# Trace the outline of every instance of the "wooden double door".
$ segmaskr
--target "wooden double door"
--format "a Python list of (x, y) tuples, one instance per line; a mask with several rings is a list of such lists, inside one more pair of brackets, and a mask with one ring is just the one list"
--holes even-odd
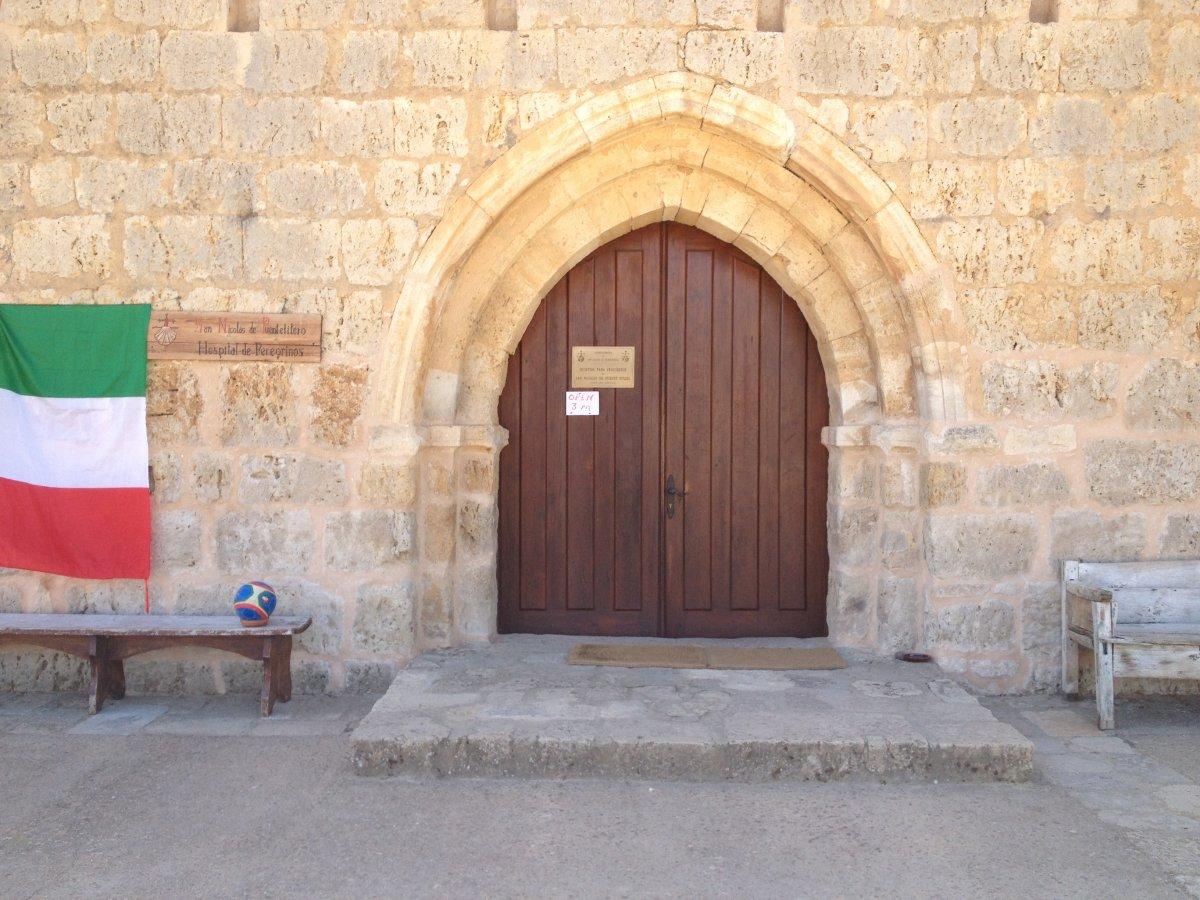
[[(500, 455), (499, 626), (501, 632), (713, 637), (824, 634), (827, 568), (826, 527), (827, 456), (819, 435), (829, 416), (826, 385), (815, 342), (797, 306), (759, 266), (735, 248), (694, 228), (669, 223), (652, 225), (611, 242), (580, 263), (545, 297), (511, 360), (498, 414), (511, 439)], [(635, 348), (635, 386), (599, 390), (599, 414), (594, 416), (566, 416), (573, 347), (615, 346)]]

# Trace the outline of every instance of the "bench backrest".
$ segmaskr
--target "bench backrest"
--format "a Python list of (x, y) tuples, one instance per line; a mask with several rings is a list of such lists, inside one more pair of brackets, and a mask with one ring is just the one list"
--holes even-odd
[(1200, 560), (1168, 560), (1139, 562), (1105, 563), (1066, 561), (1063, 565), (1063, 581), (1112, 590), (1116, 609), (1116, 623), (1121, 624), (1172, 624), (1200, 622)]

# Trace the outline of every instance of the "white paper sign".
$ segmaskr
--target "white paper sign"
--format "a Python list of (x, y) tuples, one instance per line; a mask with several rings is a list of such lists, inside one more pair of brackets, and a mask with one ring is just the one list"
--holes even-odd
[(566, 391), (566, 416), (599, 416), (599, 391)]

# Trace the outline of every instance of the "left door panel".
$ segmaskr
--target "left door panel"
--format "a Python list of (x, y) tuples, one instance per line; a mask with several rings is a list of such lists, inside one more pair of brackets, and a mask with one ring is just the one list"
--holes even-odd
[[(661, 625), (661, 567), (662, 227), (654, 224), (606, 245), (572, 269), (543, 300), (510, 361), (499, 410), (500, 424), (509, 430), (510, 442), (500, 455), (499, 631), (508, 632), (627, 635), (658, 635)], [(634, 388), (599, 389), (599, 416), (565, 416), (565, 392), (570, 389), (570, 349), (581, 346), (633, 346), (637, 357)]]

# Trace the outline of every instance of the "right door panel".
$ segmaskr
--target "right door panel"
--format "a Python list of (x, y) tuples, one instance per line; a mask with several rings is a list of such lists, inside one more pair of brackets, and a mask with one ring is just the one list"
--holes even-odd
[(666, 227), (664, 484), (670, 476), (679, 491), (665, 520), (664, 632), (669, 636), (826, 635), (825, 601), (827, 560), (825, 512), (827, 463), (819, 432), (827, 422), (827, 393), (816, 345), (797, 306), (759, 266), (735, 248), (695, 229), (669, 223)]

